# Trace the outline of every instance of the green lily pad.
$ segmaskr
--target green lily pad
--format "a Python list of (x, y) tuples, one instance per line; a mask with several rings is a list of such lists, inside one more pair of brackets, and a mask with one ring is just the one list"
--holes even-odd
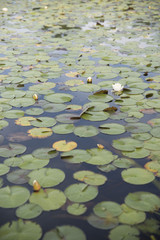
[(86, 212), (87, 208), (84, 204), (74, 203), (70, 205), (67, 207), (67, 212), (70, 214), (78, 216), (84, 214)]
[(82, 181), (87, 184), (96, 186), (103, 185), (107, 180), (107, 178), (103, 175), (95, 173), (91, 171), (87, 171), (83, 170), (85, 171), (79, 171), (74, 173), (73, 176), (76, 179), (80, 181)]
[(139, 235), (140, 233), (138, 229), (137, 228), (126, 225), (122, 225), (118, 226), (110, 231), (109, 238), (111, 240), (116, 240), (114, 239), (123, 240), (140, 240)]
[(124, 181), (128, 183), (137, 185), (146, 184), (152, 182), (155, 178), (154, 174), (144, 169), (140, 168), (131, 168), (129, 169), (123, 170), (121, 174)]
[(82, 84), (84, 85), (80, 85), (75, 87), (70, 88), (71, 91), (75, 91), (90, 92), (94, 92), (99, 90), (100, 88), (98, 85), (94, 84)]
[(108, 164), (104, 165), (98, 166), (98, 169), (102, 171), (107, 173), (108, 172), (115, 171), (117, 169), (114, 165), (110, 164)]
[(24, 111), (20, 110), (8, 110), (10, 111), (3, 112), (2, 115), (6, 118), (12, 119), (17, 118), (23, 117), (24, 115)]
[(33, 137), (34, 138), (46, 138), (52, 135), (53, 131), (49, 128), (43, 127), (39, 128), (33, 128), (29, 130), (28, 131), (29, 136)]
[(51, 127), (55, 125), (56, 124), (56, 120), (54, 118), (48, 117), (38, 117), (40, 118), (35, 118), (37, 119), (30, 122), (32, 126), (39, 127)]
[(149, 132), (151, 133), (153, 137), (160, 138), (160, 127), (155, 127)]
[(45, 96), (44, 99), (50, 102), (55, 103), (61, 103), (70, 102), (73, 98), (73, 96), (69, 94), (57, 93), (53, 94), (50, 94)]
[(89, 126), (90, 125), (86, 126), (81, 126), (75, 127), (74, 132), (74, 134), (80, 137), (90, 137), (95, 136), (99, 133), (97, 128), (93, 126)]
[(55, 158), (58, 154), (58, 153), (55, 149), (51, 148), (40, 148), (35, 150), (32, 152), (32, 154), (33, 156), (40, 159), (48, 159)]
[(31, 219), (35, 218), (41, 214), (42, 213), (42, 209), (41, 207), (37, 205), (32, 203), (27, 203), (29, 204), (25, 204), (21, 206), (18, 208), (17, 208), (16, 212), (16, 216), (20, 218), (27, 219)]
[(30, 86), (29, 89), (31, 91), (33, 91), (41, 93), (41, 91), (51, 89), (55, 87), (57, 85), (55, 83), (51, 82), (46, 82), (42, 83), (39, 83), (35, 85)]
[(52, 103), (48, 103), (46, 104), (45, 104), (42, 106), (45, 112), (60, 112), (66, 109), (66, 105), (64, 104)]
[(75, 202), (79, 203), (83, 202), (87, 202), (93, 199), (98, 195), (98, 191), (97, 187), (93, 186), (89, 186), (89, 185), (82, 183), (78, 183), (80, 184), (73, 184), (66, 188), (65, 190), (65, 194), (69, 200)]
[(148, 149), (148, 150), (159, 151), (160, 147), (160, 143), (159, 138), (153, 137), (152, 138), (144, 142), (144, 146), (145, 150)]
[(84, 233), (80, 228), (73, 226), (67, 225), (63, 225), (65, 226), (58, 226), (54, 229), (46, 233), (45, 234), (43, 240), (52, 240), (52, 239), (56, 240), (60, 240), (64, 238), (67, 240), (86, 240), (86, 237)]
[(45, 111), (41, 108), (35, 108), (37, 107), (33, 108), (30, 108), (25, 111), (26, 114), (31, 115), (36, 115), (34, 116), (39, 115), (40, 115)]
[(158, 210), (160, 207), (160, 198), (154, 194), (153, 194), (149, 192), (143, 192), (139, 191), (139, 192), (130, 193), (126, 196), (125, 200), (125, 204), (132, 208), (140, 211), (153, 212), (158, 211)]
[(84, 115), (83, 113), (81, 117), (86, 120), (93, 121), (103, 121), (109, 118), (109, 113), (105, 112), (96, 112), (88, 111), (84, 113)]
[(100, 132), (106, 134), (114, 135), (121, 134), (125, 132), (125, 127), (123, 125), (114, 123), (109, 123), (107, 124), (103, 124), (99, 126)]
[(77, 149), (67, 152), (62, 153), (61, 156), (62, 160), (66, 161), (68, 163), (79, 163), (88, 161), (91, 157), (91, 156), (87, 151), (79, 149)]
[(78, 120), (80, 119), (79, 115), (73, 114), (59, 114), (61, 115), (57, 115), (55, 118), (58, 122), (63, 123), (73, 123)]
[(13, 171), (7, 174), (7, 180), (12, 183), (17, 184), (22, 184), (27, 183), (29, 179), (27, 175), (28, 175), (29, 171), (30, 170), (25, 170), (20, 169)]
[(10, 168), (11, 167), (9, 167), (4, 164), (0, 164), (0, 176), (1, 176), (9, 172)]
[(21, 98), (21, 100), (24, 95), (25, 97), (26, 92), (22, 90), (17, 90), (13, 89), (11, 90), (5, 91), (1, 93), (1, 97), (3, 98), (7, 98), (11, 99), (16, 98)]
[(151, 130), (151, 126), (149, 124), (141, 123), (135, 123), (133, 124), (129, 124), (126, 126), (126, 130), (132, 133), (146, 133), (150, 131)]
[(148, 100), (146, 104), (150, 107), (156, 108), (159, 109), (160, 108), (159, 99), (152, 99)]
[(113, 165), (119, 168), (128, 168), (135, 165), (135, 162), (131, 159), (123, 158), (119, 158), (113, 161)]
[(95, 214), (96, 215), (99, 217), (105, 218), (108, 214), (109, 215), (113, 217), (116, 217), (120, 215), (122, 213), (122, 209), (120, 205), (118, 203), (110, 201), (104, 201), (102, 202), (101, 202), (95, 205), (93, 209), (93, 211)]
[(99, 217), (92, 214), (89, 216), (88, 216), (87, 220), (89, 224), (95, 228), (106, 230), (111, 229), (117, 226), (119, 222), (117, 217), (109, 216), (107, 216), (104, 218)]
[(113, 99), (113, 97), (107, 94), (95, 94), (91, 95), (87, 98), (91, 101), (106, 102), (104, 103), (111, 102)]
[(138, 158), (136, 159), (140, 158), (144, 158), (147, 157), (150, 153), (151, 152), (143, 148), (138, 148), (132, 151), (133, 152), (129, 151), (124, 151), (122, 152), (124, 156), (131, 158)]
[(14, 167), (18, 167), (22, 162), (22, 158), (18, 157), (9, 157), (11, 158), (7, 158), (4, 162), (7, 166)]
[(47, 187), (52, 187), (57, 185), (61, 183), (65, 179), (65, 175), (63, 171), (59, 169), (53, 168), (45, 168), (41, 169), (35, 170), (29, 173), (28, 176), (30, 178), (29, 183), (32, 187), (33, 183), (33, 181), (36, 179), (42, 187), (46, 188)]
[(41, 168), (45, 166), (49, 163), (49, 159), (40, 159), (35, 157), (30, 154), (26, 154), (28, 155), (24, 155), (21, 157), (22, 161), (20, 165), (19, 163), (19, 167), (22, 169), (29, 169), (29, 170)]
[(151, 218), (149, 219), (145, 219), (147, 220), (143, 223), (138, 225), (138, 229), (143, 232), (145, 233), (158, 234), (159, 236), (159, 221), (155, 219)]
[(79, 79), (70, 79), (72, 80), (67, 80), (65, 83), (65, 85), (69, 86), (73, 86), (72, 87), (77, 85), (81, 85), (85, 83), (81, 80)]
[(95, 112), (102, 111), (110, 106), (109, 105), (108, 103), (98, 102), (89, 102), (83, 105), (83, 109), (91, 109), (92, 112)]
[(1, 240), (14, 240), (12, 239), (21, 240), (26, 240), (30, 239), (35, 240), (39, 240), (42, 234), (42, 230), (40, 226), (36, 223), (29, 221), (24, 221), (20, 219), (18, 221), (14, 221), (6, 223), (5, 225), (1, 226), (0, 231)]
[(130, 135), (132, 136), (132, 137), (137, 140), (144, 141), (149, 139), (153, 136), (151, 134), (147, 133), (134, 133)]
[(104, 149), (92, 148), (94, 149), (90, 149), (86, 151), (90, 154), (91, 158), (85, 162), (89, 163), (87, 164), (100, 165), (104, 165), (109, 163), (113, 161), (114, 160), (114, 156), (113, 156), (112, 152), (109, 151)]
[(143, 146), (143, 142), (142, 142), (138, 140), (134, 139), (127, 137), (129, 138), (122, 138), (114, 140), (113, 141), (112, 146), (113, 144), (113, 147), (119, 150), (126, 151), (131, 151), (131, 152), (135, 150), (137, 148), (139, 148)]
[(6, 145), (0, 147), (0, 156), (3, 157), (11, 157), (24, 153), (26, 150), (26, 146), (19, 144), (13, 144), (9, 143), (7, 147)]
[(46, 211), (55, 210), (60, 208), (65, 204), (66, 200), (66, 198), (63, 192), (59, 190), (55, 189), (46, 189), (44, 190), (42, 189), (38, 192), (33, 192), (30, 197), (29, 201), (32, 203), (38, 204), (42, 209)]
[(13, 187), (6, 186), (8, 187), (1, 188), (0, 191), (0, 207), (7, 208), (15, 208), (23, 204), (29, 199), (30, 193), (28, 189), (23, 187), (17, 186), (11, 186)]
[(10, 101), (10, 105), (14, 106), (15, 107), (27, 107), (33, 105), (34, 105), (35, 101), (33, 98), (23, 97), (24, 98), (19, 98), (13, 99)]
[(121, 205), (121, 206), (123, 210), (123, 212), (119, 217), (119, 222), (125, 224), (133, 225), (138, 224), (144, 222), (146, 218), (146, 214), (144, 212), (135, 210), (131, 208), (124, 204)]
[(8, 126), (10, 124), (8, 122), (4, 120), (0, 120), (0, 130)]
[(74, 126), (73, 124), (60, 124), (56, 125), (56, 126), (52, 128), (53, 132), (57, 134), (68, 134), (73, 132), (75, 127)]

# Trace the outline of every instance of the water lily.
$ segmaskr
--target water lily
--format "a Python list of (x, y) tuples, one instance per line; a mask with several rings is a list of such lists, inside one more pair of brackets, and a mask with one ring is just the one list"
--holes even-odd
[(4, 8), (6, 7), (2, 8), (2, 11), (7, 12), (8, 10), (8, 8)]
[(36, 180), (34, 180), (33, 183), (33, 190), (37, 192), (41, 189), (41, 187), (38, 181)]
[(87, 78), (87, 83), (92, 83), (92, 78), (90, 77)]
[(114, 83), (116, 84), (112, 84), (113, 89), (115, 92), (119, 92), (123, 90), (124, 86), (119, 83)]

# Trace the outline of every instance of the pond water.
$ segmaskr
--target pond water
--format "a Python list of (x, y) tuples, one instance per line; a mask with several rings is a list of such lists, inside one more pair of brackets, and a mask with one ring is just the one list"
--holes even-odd
[[(160, 212), (160, 185), (159, 181), (160, 173), (160, 103), (159, 16), (160, 6), (159, 1), (101, 0), (64, 0), (60, 1), (48, 0), (18, 0), (5, 2), (0, 0), (0, 112), (0, 160), (0, 239), (5, 240), (48, 240), (52, 239), (81, 240), (97, 239), (102, 240), (158, 240), (160, 233)], [(36, 187), (41, 189), (33, 191)]]

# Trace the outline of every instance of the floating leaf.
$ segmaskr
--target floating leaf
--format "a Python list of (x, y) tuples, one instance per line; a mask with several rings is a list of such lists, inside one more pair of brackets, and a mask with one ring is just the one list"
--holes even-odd
[(81, 85), (85, 83), (81, 80), (79, 79), (70, 79), (72, 80), (67, 80), (65, 83), (65, 85), (69, 86), (73, 86), (72, 87), (77, 85)]
[(83, 113), (81, 117), (86, 120), (93, 121), (103, 121), (109, 118), (109, 113), (105, 112), (96, 112), (88, 111), (84, 113), (84, 115)]
[(61, 183), (65, 179), (65, 175), (63, 171), (59, 169), (53, 168), (45, 168), (41, 169), (35, 170), (29, 173), (28, 176), (30, 178), (29, 183), (30, 185), (34, 185), (33, 184), (34, 179), (36, 179), (43, 188), (56, 186), (57, 185)]
[(135, 123), (133, 124), (129, 124), (126, 126), (126, 130), (132, 133), (145, 133), (150, 131), (151, 129), (150, 125), (149, 124), (141, 123)]
[(7, 180), (12, 183), (17, 184), (22, 184), (27, 183), (29, 179), (27, 175), (28, 175), (29, 171), (30, 170), (25, 170), (20, 169), (13, 171), (7, 174)]
[(32, 126), (39, 127), (51, 127), (55, 125), (56, 124), (56, 120), (54, 118), (48, 117), (41, 117), (37, 118), (34, 120), (30, 122)]
[(54, 229), (46, 233), (45, 234), (43, 240), (47, 240), (51, 239), (60, 240), (64, 238), (67, 240), (75, 240), (73, 239), (80, 240), (86, 240), (86, 237), (84, 233), (80, 228), (73, 226), (67, 225), (63, 225), (65, 226), (58, 226)]
[(32, 117), (23, 117), (21, 118), (20, 118), (16, 120), (15, 119), (15, 123), (18, 125), (25, 126), (30, 126), (31, 125), (31, 121), (36, 120), (36, 118)]
[(103, 124), (99, 126), (100, 132), (106, 134), (114, 135), (121, 134), (125, 132), (125, 127), (123, 125), (114, 123), (109, 123), (107, 124)]
[(13, 99), (10, 101), (10, 105), (14, 106), (15, 107), (27, 107), (35, 104), (35, 100), (33, 98), (23, 97), (24, 98), (19, 98)]
[(70, 102), (73, 98), (73, 96), (69, 94), (57, 93), (53, 94), (50, 94), (45, 96), (44, 99), (50, 102), (55, 103), (61, 103)]
[(31, 91), (35, 91), (40, 93), (44, 90), (46, 90), (54, 88), (56, 85), (55, 83), (51, 82), (46, 82), (42, 83), (39, 83), (35, 85), (30, 86), (29, 89)]
[(143, 142), (139, 141), (135, 139), (129, 138), (129, 137), (127, 138), (122, 138), (114, 140), (113, 141), (113, 147), (119, 150), (126, 151), (133, 151), (137, 148), (139, 148), (143, 146)]
[(33, 128), (29, 130), (28, 131), (29, 136), (33, 137), (34, 138), (46, 138), (52, 135), (53, 132), (52, 131), (50, 128), (40, 127), (42, 128)]
[(92, 148), (94, 149), (90, 149), (86, 151), (90, 154), (91, 158), (89, 160), (85, 161), (90, 164), (97, 165), (104, 165), (109, 163), (113, 161), (114, 160), (114, 156), (113, 155), (110, 151), (104, 149)]
[(119, 222), (125, 224), (133, 225), (138, 224), (144, 222), (145, 218), (146, 218), (146, 214), (144, 212), (135, 210), (131, 208), (124, 204), (121, 205), (121, 206), (123, 210), (123, 212), (119, 217)]
[(150, 153), (151, 152), (143, 148), (138, 148), (132, 151), (133, 152), (128, 151), (124, 151), (122, 152), (124, 156), (131, 158), (138, 158), (136, 159), (140, 158), (144, 158), (147, 157)]
[(87, 219), (88, 223), (92, 226), (96, 228), (106, 230), (111, 229), (117, 226), (119, 222), (118, 219), (119, 218), (114, 217), (111, 215), (106, 216), (105, 218), (101, 218), (92, 214), (93, 215), (90, 215)]
[(77, 87), (73, 87), (69, 90), (73, 91), (77, 91), (88, 92), (92, 92), (97, 91), (101, 88), (97, 85), (95, 84), (82, 84), (84, 85), (75, 86)]
[(77, 143), (72, 141), (73, 142), (66, 142), (66, 140), (60, 140), (62, 141), (58, 141), (54, 143), (53, 144), (53, 148), (57, 150), (58, 151), (64, 151), (64, 152), (72, 150), (77, 147)]
[(139, 224), (138, 227), (139, 230), (145, 233), (158, 234), (159, 236), (159, 221), (155, 219), (151, 218), (150, 219), (146, 219), (146, 220), (143, 224)]
[(91, 95), (87, 98), (91, 101), (106, 102), (104, 103), (111, 102), (113, 99), (113, 97), (107, 94), (98, 94), (94, 95)]
[(93, 199), (98, 195), (98, 191), (97, 187), (93, 186), (89, 186), (89, 185), (82, 183), (78, 183), (80, 184), (73, 184), (66, 188), (65, 190), (65, 194), (70, 201), (73, 201), (79, 203), (83, 202), (87, 202)]
[(20, 168), (25, 169), (29, 169), (29, 170), (41, 168), (45, 166), (49, 163), (49, 159), (40, 159), (35, 157), (30, 154), (25, 154), (27, 155), (24, 155), (21, 157), (22, 161), (19, 165)]
[(148, 140), (144, 142), (144, 146), (145, 150), (148, 149), (150, 150), (159, 151), (160, 147), (160, 143), (159, 138), (151, 137), (153, 138), (151, 138)]
[(29, 204), (25, 204), (21, 206), (18, 208), (17, 208), (16, 212), (16, 216), (20, 218), (27, 219), (31, 219), (35, 218), (41, 214), (42, 213), (42, 209), (41, 207), (37, 205), (32, 203), (27, 203)]
[(40, 238), (42, 234), (42, 231), (40, 226), (36, 223), (29, 221), (23, 221), (20, 219), (17, 221), (12, 221), (11, 223), (9, 222), (2, 226), (1, 225), (0, 231), (0, 235), (2, 240), (4, 239), (8, 240), (17, 239), (26, 240), (30, 239), (35, 240), (41, 239)]
[(147, 163), (143, 166), (147, 169), (147, 170), (154, 173), (158, 173), (159, 176), (160, 170), (160, 163), (157, 161), (151, 161)]
[(0, 162), (0, 176), (1, 176), (9, 172), (10, 168), (4, 164), (1, 164)]
[(97, 135), (99, 133), (96, 127), (92, 126), (88, 126), (90, 125), (86, 126), (81, 126), (75, 127), (74, 132), (74, 134), (80, 137), (91, 137)]
[(147, 170), (140, 168), (132, 168), (124, 170), (123, 170), (121, 174), (124, 181), (128, 183), (137, 185), (146, 184), (152, 182), (155, 178), (155, 177), (152, 173), (147, 171)]
[(73, 124), (58, 124), (60, 125), (56, 125), (56, 126), (52, 128), (53, 132), (57, 134), (68, 134), (73, 132), (75, 127), (74, 126)]
[(11, 186), (13, 187), (6, 186), (8, 187), (1, 188), (0, 191), (0, 207), (7, 208), (15, 208), (23, 204), (29, 199), (30, 193), (28, 189), (23, 187), (17, 186)]
[(24, 111), (18, 110), (8, 110), (10, 111), (3, 112), (2, 115), (6, 118), (12, 119), (17, 118), (23, 117), (24, 115)]
[(73, 176), (74, 178), (87, 184), (96, 186), (103, 185), (107, 180), (107, 178), (103, 175), (95, 173), (91, 171), (87, 171), (83, 170), (85, 171), (79, 171), (74, 173)]
[(55, 103), (56, 104), (52, 103), (47, 103), (42, 106), (45, 112), (52, 112), (50, 113), (55, 112), (60, 112), (66, 109), (66, 105), (65, 104), (61, 104)]
[(140, 211), (153, 212), (158, 211), (158, 210), (160, 207), (160, 198), (154, 194), (153, 194), (149, 192), (143, 192), (139, 191), (139, 192), (130, 193), (126, 196), (125, 201), (126, 205), (127, 205), (132, 208)]
[(39, 115), (43, 113), (44, 112), (42, 108), (38, 108), (34, 107), (36, 108), (30, 108), (25, 111), (26, 114), (31, 115)]
[(0, 156), (3, 157), (12, 157), (17, 155), (20, 154), (24, 153), (26, 150), (26, 146), (19, 144), (9, 143), (9, 145), (7, 146), (5, 145), (0, 147)]
[(77, 150), (68, 151), (70, 152), (65, 152), (61, 154), (61, 158), (68, 163), (79, 163), (88, 161), (91, 157), (91, 156), (87, 151), (79, 149), (75, 149)]
[(58, 122), (63, 123), (71, 123), (75, 122), (75, 121), (80, 119), (79, 115), (73, 114), (59, 114), (61, 115), (57, 115), (55, 118)]
[(137, 228), (126, 225), (122, 225), (118, 226), (110, 231), (109, 238), (111, 240), (119, 239), (120, 240), (128, 239), (133, 240), (139, 240), (140, 238), (138, 237), (140, 233), (138, 229)]
[(10, 124), (8, 122), (4, 120), (0, 120), (0, 130), (8, 126)]
[(48, 159), (55, 158), (58, 154), (58, 153), (55, 149), (51, 148), (40, 148), (35, 150), (32, 152), (32, 154), (33, 156), (40, 159)]
[(151, 133), (153, 137), (160, 138), (160, 127), (155, 127), (149, 132)]
[(60, 208), (65, 204), (66, 200), (66, 198), (63, 192), (59, 190), (55, 189), (46, 189), (44, 190), (42, 189), (38, 192), (33, 192), (30, 197), (29, 201), (32, 203), (38, 204), (42, 209), (46, 211), (55, 210)]
[(128, 168), (136, 164), (135, 163), (133, 160), (125, 158), (119, 158), (113, 161), (113, 165), (119, 168)]
[(87, 209), (85, 205), (84, 204), (74, 203), (70, 205), (67, 207), (67, 212), (70, 214), (78, 216), (84, 214), (85, 213)]
[(119, 216), (122, 212), (122, 208), (121, 207), (118, 203), (110, 201), (105, 201), (98, 203), (94, 206), (93, 211), (98, 217), (100, 217), (104, 218), (108, 215), (109, 216), (115, 217)]

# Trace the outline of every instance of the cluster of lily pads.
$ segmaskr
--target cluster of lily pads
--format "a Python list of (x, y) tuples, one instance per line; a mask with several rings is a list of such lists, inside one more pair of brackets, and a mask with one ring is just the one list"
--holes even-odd
[[(87, 228), (92, 227), (101, 230), (105, 239), (116, 240), (140, 240), (143, 233), (146, 238), (154, 240), (160, 235), (158, 217), (160, 206), (160, 199), (158, 195), (160, 170), (159, 150), (160, 146), (160, 66), (158, 53), (160, 49), (157, 31), (158, 27), (159, 1), (127, 1), (82, 1), (78, 0), (56, 1), (47, 0), (41, 1), (23, 1), (17, 0), (13, 2), (8, 0), (0, 10), (0, 28), (1, 32), (0, 53), (0, 126), (1, 131), (0, 140), (0, 177), (0, 208), (14, 210), (14, 220), (10, 219), (0, 227), (0, 237), (4, 240), (20, 239), (25, 240), (31, 239), (35, 240), (68, 239), (87, 240), (89, 235)], [(114, 172), (121, 184), (121, 188), (128, 186), (123, 199), (119, 200), (122, 193), (116, 193), (117, 202), (106, 190), (112, 181), (116, 181)], [(53, 224), (49, 230), (45, 231), (40, 223), (39, 218), (43, 214), (44, 221), (48, 220), (48, 211), (56, 219), (65, 214), (65, 224)], [(36, 179), (42, 188), (38, 192), (34, 192), (32, 184)], [(86, 223), (86, 229), (76, 224), (77, 219)], [(72, 183), (68, 185), (68, 168), (71, 173), (70, 179)], [(74, 221), (72, 225), (67, 223), (71, 216)], [(130, 191), (130, 185), (135, 187)]]

